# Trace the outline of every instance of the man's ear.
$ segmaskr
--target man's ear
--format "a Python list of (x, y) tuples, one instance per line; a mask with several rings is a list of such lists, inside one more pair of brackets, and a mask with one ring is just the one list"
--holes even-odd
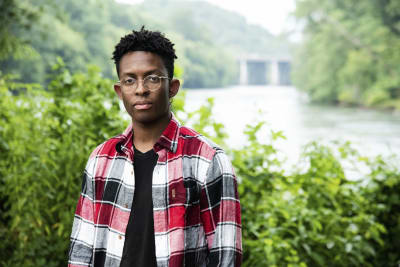
[(178, 92), (180, 87), (180, 81), (177, 79), (172, 79), (170, 83), (169, 90), (169, 98), (173, 98)]
[(121, 85), (117, 83), (115, 84), (114, 85), (114, 90), (118, 96), (121, 101), (122, 99)]

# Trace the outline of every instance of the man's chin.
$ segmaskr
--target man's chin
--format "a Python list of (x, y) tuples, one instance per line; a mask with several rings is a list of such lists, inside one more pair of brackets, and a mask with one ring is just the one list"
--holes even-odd
[(133, 122), (145, 124), (154, 123), (155, 119), (154, 116), (150, 116), (150, 114), (135, 114), (132, 116), (132, 120)]

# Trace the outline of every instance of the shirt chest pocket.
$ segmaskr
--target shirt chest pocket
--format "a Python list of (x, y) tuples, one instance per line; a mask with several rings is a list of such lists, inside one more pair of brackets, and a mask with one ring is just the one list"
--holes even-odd
[(169, 196), (170, 204), (177, 205), (191, 206), (200, 204), (199, 203), (201, 190), (201, 186), (193, 179), (184, 179), (170, 185), (169, 190)]

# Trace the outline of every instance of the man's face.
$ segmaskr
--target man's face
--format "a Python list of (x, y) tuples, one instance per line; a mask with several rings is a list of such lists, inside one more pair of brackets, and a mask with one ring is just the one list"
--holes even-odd
[(119, 77), (121, 81), (127, 78), (133, 78), (139, 81), (136, 89), (116, 84), (114, 88), (119, 97), (123, 102), (126, 109), (132, 118), (133, 122), (145, 124), (153, 124), (164, 119), (169, 116), (169, 102), (170, 98), (176, 95), (179, 89), (179, 81), (174, 79), (171, 81), (167, 79), (162, 79), (160, 88), (154, 91), (150, 91), (143, 86), (143, 79), (149, 75), (153, 74), (168, 77), (167, 71), (161, 57), (154, 53), (141, 51), (137, 51), (133, 52), (129, 52), (122, 57), (119, 66)]

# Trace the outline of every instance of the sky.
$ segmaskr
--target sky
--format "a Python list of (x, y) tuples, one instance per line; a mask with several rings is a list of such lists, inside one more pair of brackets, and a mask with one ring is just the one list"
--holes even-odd
[[(279, 34), (294, 29), (294, 24), (293, 19), (288, 18), (289, 14), (295, 9), (295, 0), (281, 0), (279, 1), (267, 0), (203, 0), (211, 3), (228, 10), (234, 11), (244, 16), (249, 23), (262, 26), (273, 34)], [(133, 4), (143, 2), (143, 0), (117, 0), (117, 2), (131, 3)]]

